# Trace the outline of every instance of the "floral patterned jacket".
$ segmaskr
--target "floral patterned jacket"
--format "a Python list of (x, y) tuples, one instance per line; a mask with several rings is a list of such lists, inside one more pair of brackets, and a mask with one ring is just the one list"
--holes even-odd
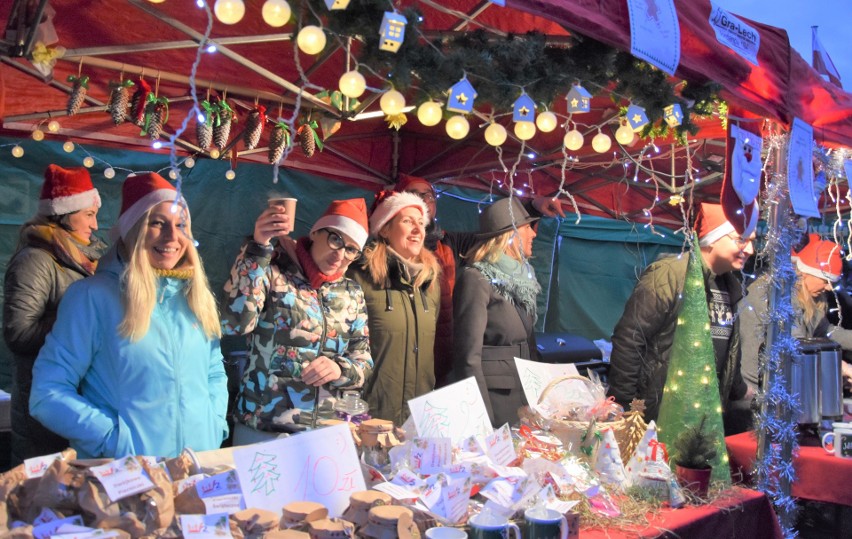
[(250, 343), (250, 361), (242, 380), (237, 406), (237, 420), (250, 427), (265, 430), (277, 430), (276, 425), (290, 423), (294, 409), (312, 410), (315, 389), (299, 380), (303, 365), (322, 355), (334, 359), (341, 368), (341, 377), (328, 385), (330, 390), (360, 388), (371, 375), (373, 364), (370, 352), (366, 305), (363, 292), (359, 285), (347, 278), (323, 284), (318, 290), (313, 289), (304, 274), (293, 251), (280, 246), (273, 251), (250, 240), (242, 249), (231, 270), (230, 280), (224, 285), (227, 297), (222, 316), (223, 333), (227, 335), (248, 335)]

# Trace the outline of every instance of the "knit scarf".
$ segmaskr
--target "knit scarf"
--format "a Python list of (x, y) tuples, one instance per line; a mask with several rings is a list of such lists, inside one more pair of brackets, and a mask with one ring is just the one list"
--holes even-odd
[(59, 261), (85, 275), (93, 275), (97, 266), (97, 261), (106, 249), (106, 244), (93, 235), (90, 244), (84, 244), (82, 240), (66, 230), (55, 224), (33, 224), (26, 227), (22, 234), (22, 244), (39, 248), (49, 252)]
[(327, 275), (321, 272), (318, 266), (312, 257), (309, 251), (312, 243), (308, 237), (304, 237), (297, 240), (296, 249), (296, 255), (304, 273), (313, 289), (318, 290), (324, 283), (338, 281), (343, 275), (342, 271), (332, 275)]
[(387, 250), (390, 255), (388, 263), (393, 263), (394, 258), (398, 264), (402, 278), (409, 283), (413, 283), (424, 266), (424, 264), (416, 262), (412, 260), (406, 260), (388, 245), (386, 246)]
[(532, 318), (534, 324), (537, 318), (536, 300), (541, 288), (535, 277), (532, 267), (527, 262), (523, 263), (502, 253), (499, 259), (493, 263), (483, 260), (472, 265), (488, 278), (499, 294), (514, 304), (521, 305)]
[(178, 279), (179, 280), (187, 280), (193, 277), (194, 268), (190, 266), (190, 267), (167, 269), (154, 268), (154, 272), (158, 277)]

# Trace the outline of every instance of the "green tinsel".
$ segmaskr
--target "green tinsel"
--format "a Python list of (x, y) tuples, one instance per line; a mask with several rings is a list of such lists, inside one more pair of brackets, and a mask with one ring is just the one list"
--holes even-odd
[[(684, 113), (683, 124), (673, 129), (680, 140), (699, 131), (690, 114), (707, 115), (713, 112), (713, 103), (720, 86), (713, 82), (684, 85), (678, 95), (675, 83), (663, 72), (629, 54), (576, 34), (569, 43), (548, 44), (546, 36), (538, 32), (500, 37), (481, 30), (470, 31), (428, 43), (422, 40), (419, 10), (410, 7), (400, 11), (408, 20), (402, 46), (396, 53), (379, 50), (379, 29), (384, 12), (390, 8), (386, 0), (352, 0), (346, 10), (328, 11), (321, 0), (309, 0), (315, 13), (324, 14), (326, 30), (341, 37), (357, 36), (361, 44), (357, 60), (391, 81), (397, 89), (405, 90), (415, 86), (422, 92), (417, 102), (440, 98), (466, 74), (477, 92), (476, 106), (490, 105), (496, 111), (509, 111), (523, 89), (537, 102), (553, 109), (554, 100), (564, 97), (573, 82), (579, 81), (594, 95), (609, 89), (645, 108), (650, 123), (643, 134), (665, 134), (669, 129), (663, 120), (663, 108), (674, 103), (680, 104)], [(302, 24), (316, 23), (311, 14)]]

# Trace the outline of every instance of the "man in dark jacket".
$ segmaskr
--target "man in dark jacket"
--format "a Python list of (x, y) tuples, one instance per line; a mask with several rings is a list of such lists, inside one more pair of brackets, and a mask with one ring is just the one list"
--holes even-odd
[[(624, 313), (613, 331), (609, 393), (626, 408), (633, 399), (644, 399), (646, 407), (645, 416), (646, 422), (657, 418), (673, 344), (689, 256), (665, 256), (646, 268), (625, 306)], [(740, 271), (753, 252), (754, 218), (750, 229), (739, 234), (726, 218), (720, 205), (702, 203), (696, 224), (704, 270), (704, 278), (726, 434), (748, 429), (748, 390), (740, 371), (739, 324), (735, 316), (735, 308), (742, 295), (742, 286), (734, 271)]]

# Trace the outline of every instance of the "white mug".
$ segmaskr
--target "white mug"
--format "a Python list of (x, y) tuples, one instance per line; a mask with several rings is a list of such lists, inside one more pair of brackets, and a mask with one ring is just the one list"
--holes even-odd
[(834, 430), (823, 435), (822, 440), (822, 446), (826, 452), (835, 456), (843, 458), (852, 458), (852, 423), (833, 423)]
[(467, 539), (467, 534), (461, 529), (450, 527), (435, 527), (426, 530), (425, 534), (427, 538), (432, 539)]

